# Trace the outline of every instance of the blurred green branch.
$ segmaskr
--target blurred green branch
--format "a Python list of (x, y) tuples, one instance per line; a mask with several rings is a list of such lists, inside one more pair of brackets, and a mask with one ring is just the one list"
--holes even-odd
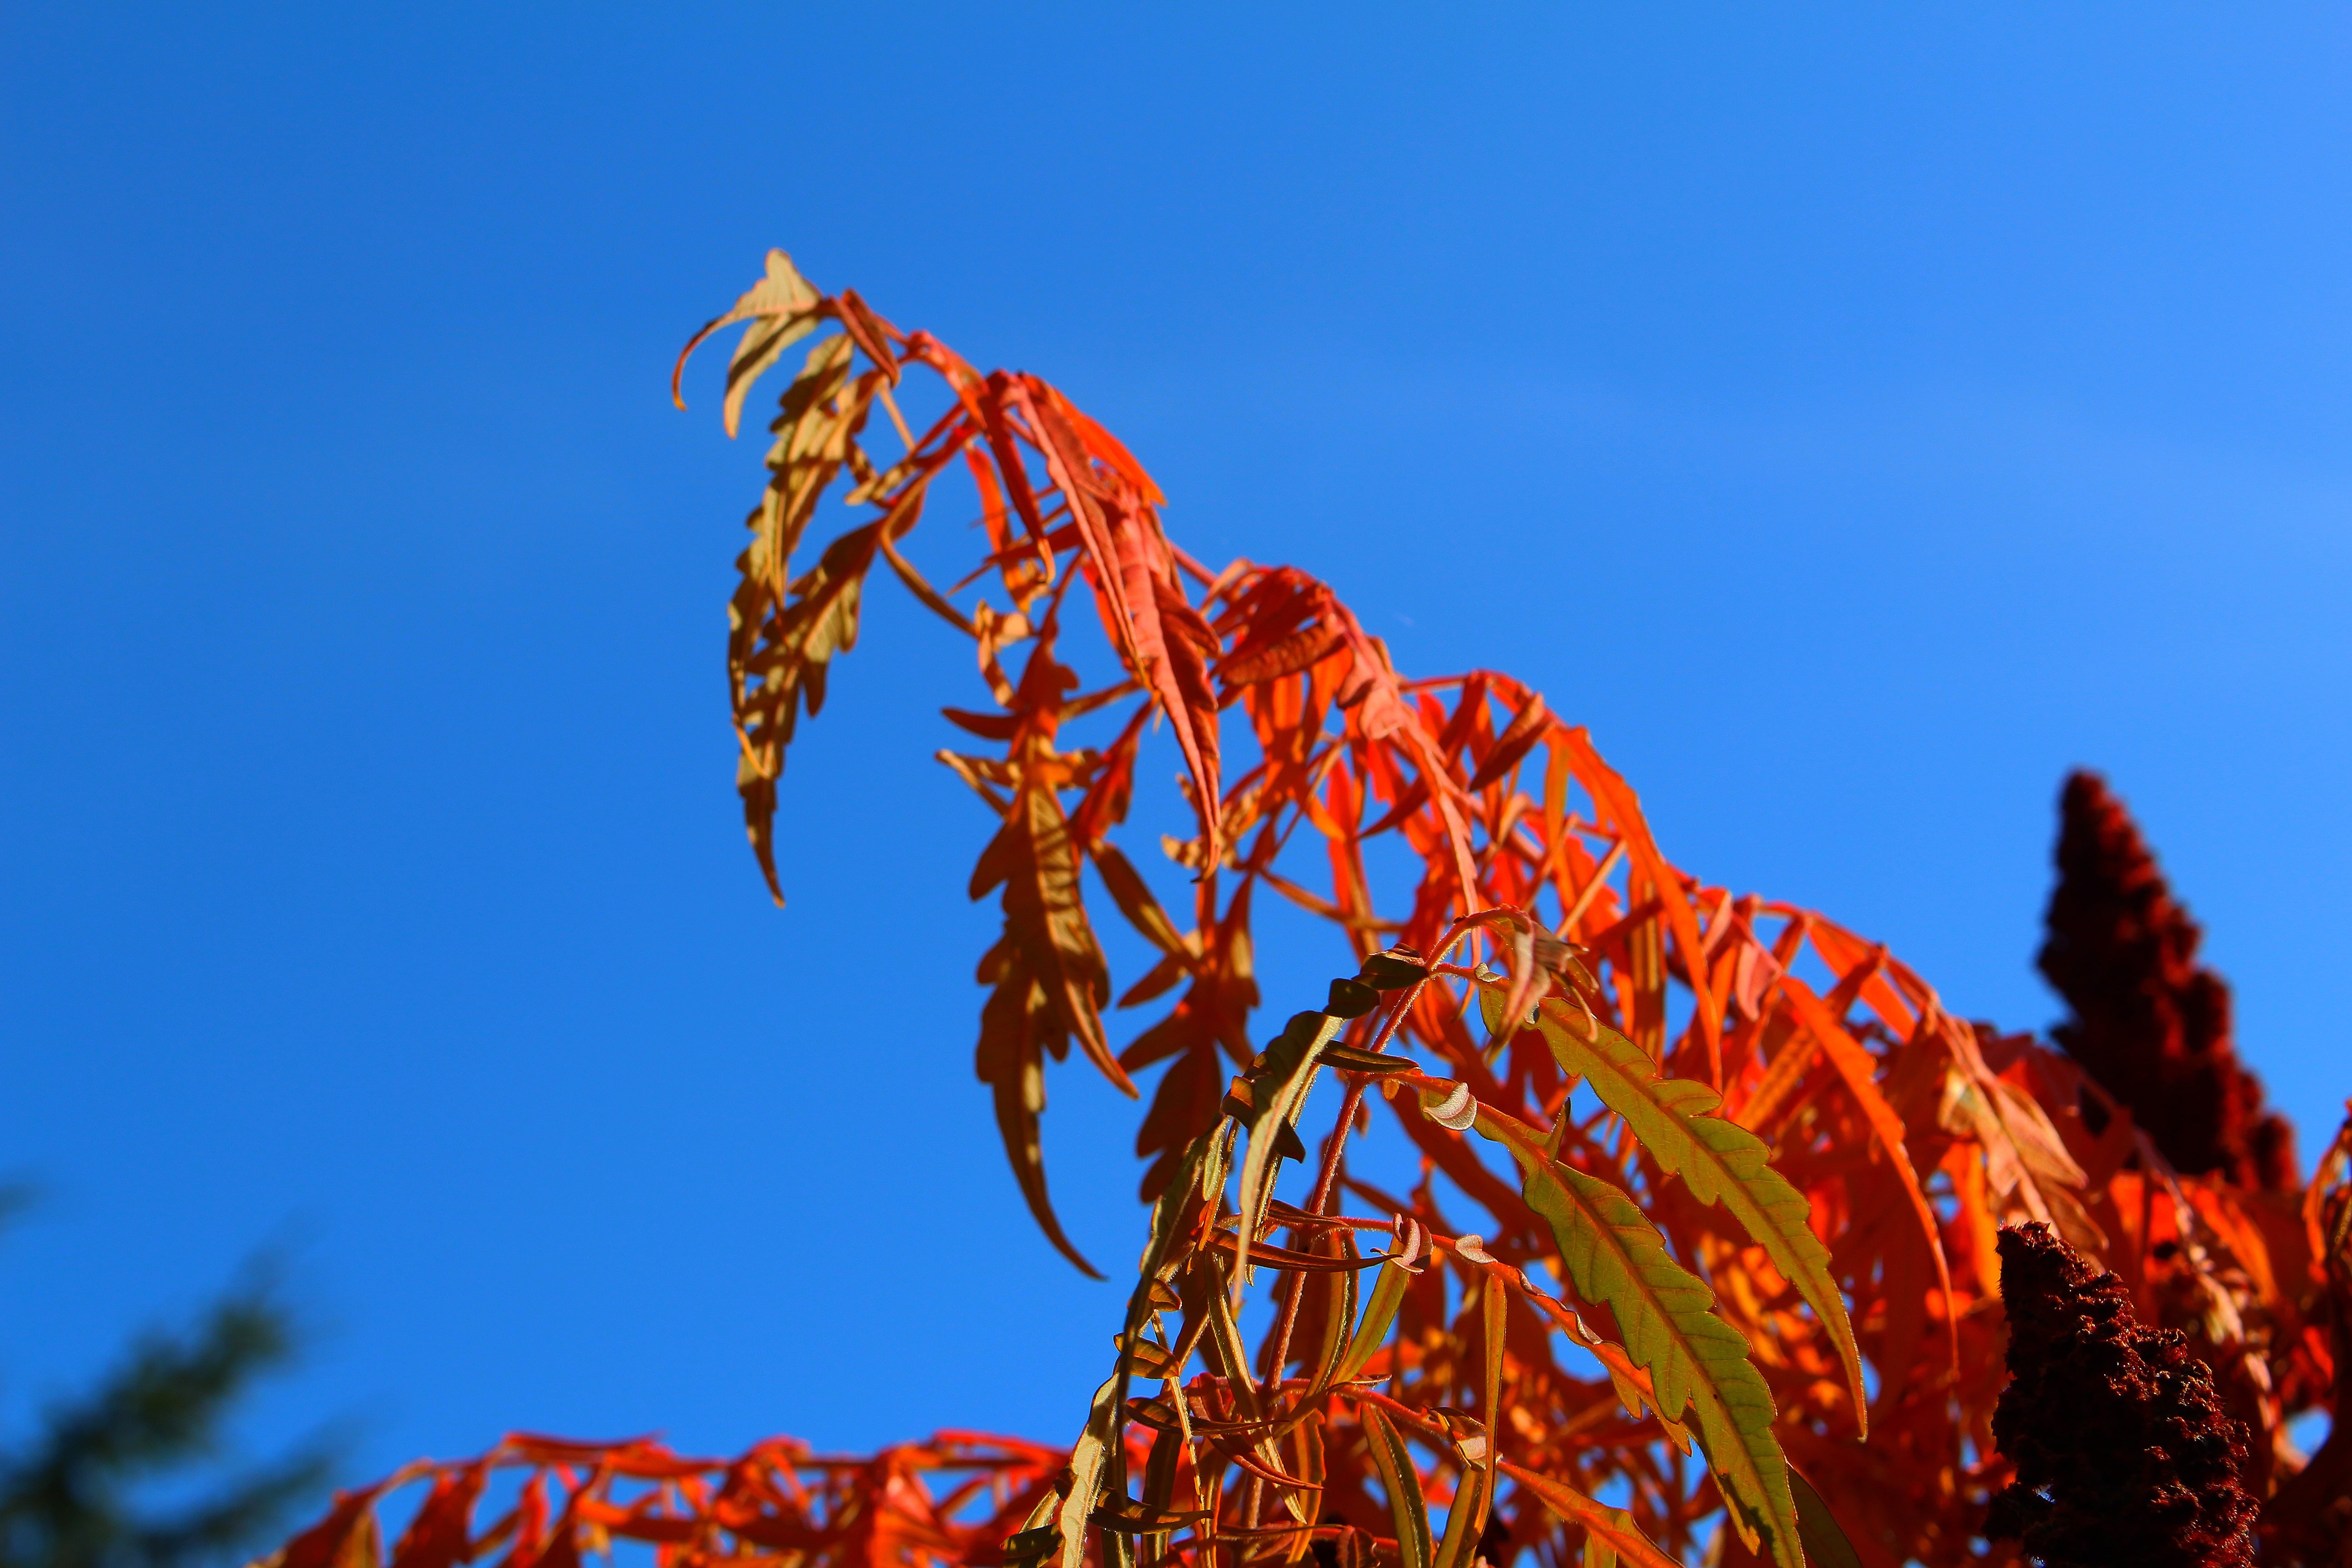
[[(203, 1485), (193, 1500), (170, 1507), (142, 1506), (142, 1494), (157, 1483), (200, 1479), (203, 1467), (224, 1457), (226, 1426), (255, 1384), (293, 1359), (299, 1342), (291, 1313), (276, 1298), (265, 1273), (256, 1273), (224, 1294), (196, 1323), (177, 1331), (152, 1331), (134, 1342), (117, 1367), (93, 1388), (47, 1410), (38, 1431), (21, 1444), (0, 1450), (0, 1568), (194, 1568), (228, 1560), (267, 1536), (294, 1505), (314, 1499), (325, 1487), (331, 1458), (329, 1447), (315, 1439), (282, 1457)], [(0, 1188), (0, 1224), (25, 1206), (29, 1194), (22, 1186)]]

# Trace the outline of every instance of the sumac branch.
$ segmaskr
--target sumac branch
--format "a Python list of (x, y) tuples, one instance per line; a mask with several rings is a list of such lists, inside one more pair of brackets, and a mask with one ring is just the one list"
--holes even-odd
[[(722, 408), (730, 433), (754, 382), (807, 342), (784, 393), (731, 608), (728, 660), (747, 829), (774, 890), (785, 752), (857, 635), (865, 583), (880, 565), (971, 643), (975, 676), (943, 761), (992, 815), (969, 888), (1002, 904), (1003, 933), (982, 956), (978, 1061), (1018, 1184), (1046, 1236), (1083, 1268), (1048, 1200), (1041, 1131), (1046, 1066), (1072, 1045), (1124, 1091), (1158, 1068), (1138, 1139), (1150, 1237), (1077, 1437), (1066, 1451), (961, 1437), (821, 1468), (782, 1439), (725, 1467), (673, 1459), (643, 1444), (568, 1450), (516, 1438), (484, 1459), (415, 1471), (434, 1487), (393, 1568), (444, 1568), (506, 1543), (503, 1568), (535, 1568), (617, 1539), (651, 1542), (667, 1568), (722, 1562), (1225, 1568), (1314, 1557), (1320, 1568), (1464, 1568), (1531, 1551), (1555, 1568), (1575, 1560), (1966, 1564), (1987, 1560), (1986, 1509), (2011, 1478), (1993, 1441), (2004, 1352), (2000, 1228), (2033, 1222), (2102, 1265), (2141, 1320), (2179, 1329), (2246, 1436), (2261, 1496), (2294, 1473), (2285, 1423), (2331, 1398), (2343, 1364), (2341, 1152), (2313, 1185), (2179, 1169), (2126, 1106), (2067, 1055), (1952, 1016), (1929, 983), (1880, 945), (1812, 911), (1710, 883), (1665, 858), (1629, 784), (1534, 690), (1502, 672), (1403, 673), (1328, 584), (1294, 567), (1196, 562), (1166, 531), (1161, 490), (1128, 448), (1042, 378), (974, 369), (928, 332), (904, 332), (851, 291), (824, 295), (775, 252), (761, 280), (693, 340), (740, 324)], [(1275, 898), (1328, 921), (1339, 970), (1318, 1007), (1255, 1033), (1253, 915)], [(1175, 743), (1191, 837), (1160, 845), (1165, 903), (1123, 843), (1140, 748), (1154, 721)], [(373, 1490), (288, 1548), (283, 1568), (374, 1568)], [(981, 548), (928, 575), (906, 545), (946, 482), (970, 486)], [(1349, 1146), (1377, 1110), (1419, 1158), (1419, 1182), (1388, 1193), (1349, 1166)], [(536, 1467), (518, 1512), (478, 1530), (457, 1500), (500, 1463)], [(1087, 870), (1148, 955), (1139, 973), (1114, 977), (1088, 902)], [(2291, 1560), (2326, 1562), (2332, 1494), (2304, 1488)], [(858, 517), (805, 561), (801, 542), (835, 487)], [(1104, 1016), (1113, 999), (1163, 1010), (1118, 1047)], [(1403, 848), (1406, 880), (1377, 878), (1383, 838)], [(1111, 668), (1084, 689), (1085, 624)]]

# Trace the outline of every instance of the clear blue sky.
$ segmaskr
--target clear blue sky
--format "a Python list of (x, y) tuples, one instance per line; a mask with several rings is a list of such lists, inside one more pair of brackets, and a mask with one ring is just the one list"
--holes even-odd
[[(309, 1365), (256, 1412), (255, 1443), (352, 1417), (353, 1472), (478, 1447), (511, 1425), (728, 1448), (775, 1429), (851, 1447), (957, 1424), (1065, 1436), (1103, 1362), (1113, 1295), (1058, 1264), (1023, 1215), (968, 1064), (992, 912), (961, 896), (988, 824), (937, 766), (940, 703), (973, 700), (968, 656), (888, 584), (787, 778), (786, 911), (769, 908), (737, 825), (720, 664), (723, 601), (760, 447), (721, 438), (709, 363), (689, 416), (667, 405), (668, 358), (777, 246), (972, 357), (1051, 374), (1155, 469), (1197, 554), (1294, 560), (1333, 579), (1415, 669), (1502, 666), (1540, 686), (1635, 782), (1670, 854), (1715, 880), (1815, 904), (1894, 944), (1969, 1013), (2038, 1027), (2057, 1011), (2032, 971), (2060, 775), (2103, 767), (2145, 822), (2239, 996), (2242, 1045), (2315, 1146), (2352, 1081), (2341, 1002), (2352, 568), (2352, 148), (2343, 9), (2075, 7), (1460, 8), (814, 6), (10, 6), (0, 19), (0, 1166), (43, 1183), (45, 1204), (0, 1244), (0, 1426), (91, 1373), (131, 1329), (198, 1302), (257, 1248), (278, 1246), (321, 1334)], [(1074, 1069), (1055, 1079), (1048, 1145), (1072, 1231), (1110, 1266), (1138, 1245), (1128, 1106)], [(1276, 1016), (1318, 992), (1329, 953), (1278, 941), (1267, 981)]]

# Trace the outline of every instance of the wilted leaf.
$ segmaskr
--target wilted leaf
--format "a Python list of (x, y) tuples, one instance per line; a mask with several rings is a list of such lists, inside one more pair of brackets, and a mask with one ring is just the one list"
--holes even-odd
[(765, 277), (738, 300), (734, 308), (698, 331), (681, 352), (673, 373), (672, 393), (676, 406), (685, 409), (681, 385), (684, 366), (697, 347), (716, 331), (739, 321), (752, 321), (757, 323), (741, 340), (730, 363), (723, 419), (730, 438), (737, 433), (741, 402), (752, 383), (776, 362), (783, 348), (813, 330), (821, 319), (819, 292), (799, 275), (787, 254), (772, 248), (767, 256)]

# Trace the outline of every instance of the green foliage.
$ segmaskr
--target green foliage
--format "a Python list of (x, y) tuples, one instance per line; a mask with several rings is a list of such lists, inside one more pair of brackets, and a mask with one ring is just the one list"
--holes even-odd
[(1482, 1105), (1475, 1124), (1480, 1134), (1506, 1147), (1521, 1167), (1527, 1205), (1552, 1228), (1569, 1279), (1582, 1298), (1609, 1307), (1633, 1362), (1650, 1374), (1660, 1415), (1673, 1420), (1688, 1409), (1742, 1539), (1785, 1568), (1801, 1568), (1795, 1507), (1785, 1480), (1785, 1461), (1772, 1428), (1776, 1412), (1769, 1388), (1751, 1363), (1747, 1340), (1713, 1313), (1713, 1292), (1673, 1259), (1654, 1226), (1621, 1188), (1554, 1159), (1531, 1128)]
[[(1762, 1138), (1717, 1113), (1722, 1098), (1703, 1083), (1661, 1077), (1646, 1054), (1618, 1032), (1555, 1001), (1546, 1001), (1536, 1018), (1546, 1045), (1566, 1072), (1582, 1077), (1609, 1109), (1622, 1118), (1664, 1171), (1678, 1175), (1699, 1201), (1726, 1207), (1812, 1309), (1834, 1344), (1846, 1370), (1858, 1430), (1867, 1436), (1867, 1405), (1859, 1352), (1827, 1248), (1811, 1228), (1808, 1200), (1769, 1163), (1769, 1150)], [(1500, 988), (1485, 986), (1481, 1003), (1495, 1005)]]
[(21, 1446), (0, 1452), (0, 1568), (190, 1568), (229, 1561), (267, 1538), (294, 1506), (316, 1497), (326, 1479), (330, 1455), (317, 1443), (205, 1485), (191, 1500), (167, 1509), (142, 1504), (142, 1495), (158, 1484), (200, 1475), (224, 1454), (226, 1425), (259, 1379), (287, 1363), (298, 1347), (291, 1316), (261, 1279), (230, 1289), (193, 1325), (174, 1332), (153, 1331), (137, 1341), (98, 1385), (46, 1411), (38, 1431)]

